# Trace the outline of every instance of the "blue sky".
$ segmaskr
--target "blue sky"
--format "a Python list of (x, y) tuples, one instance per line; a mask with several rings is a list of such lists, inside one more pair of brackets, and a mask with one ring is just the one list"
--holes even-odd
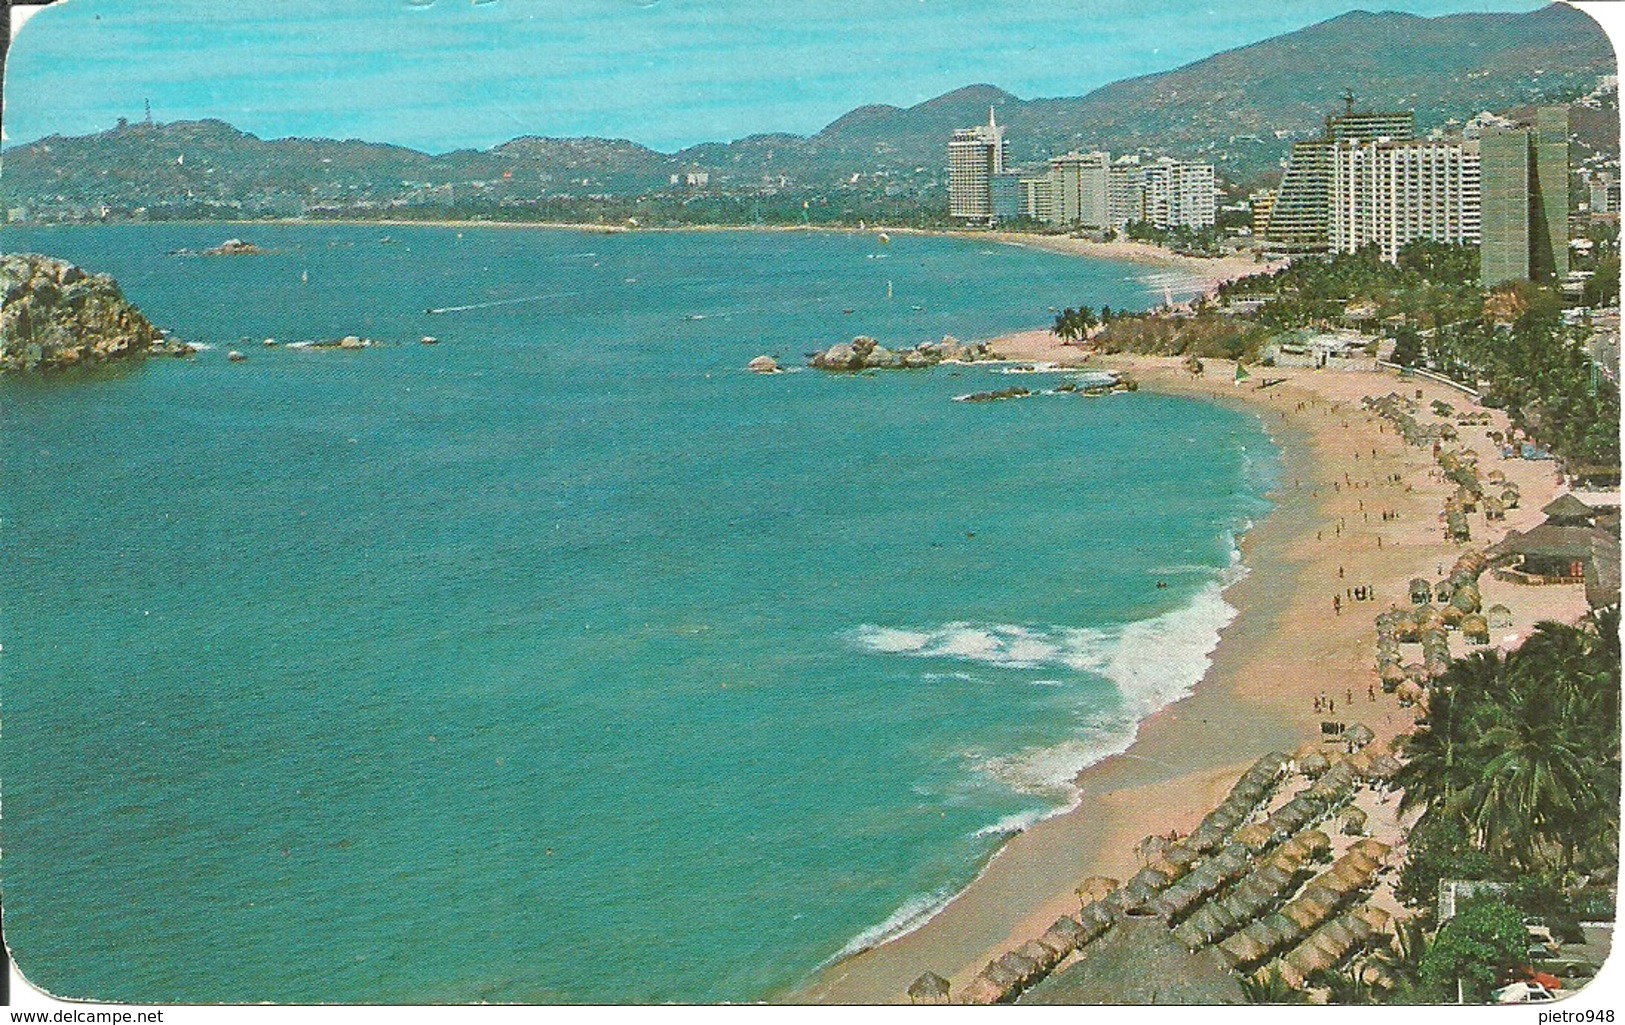
[[(4, 126), (9, 143), (108, 129), (121, 116), (139, 120), (146, 97), (158, 121), (216, 117), (264, 137), (319, 136), (393, 142), (435, 152), (466, 146), (482, 148), (521, 135), (623, 137), (665, 150), (768, 131), (814, 132), (855, 105), (879, 102), (907, 106), (968, 83), (990, 82), (1025, 98), (1080, 94), (1119, 78), (1162, 70), (1335, 16), (1359, 5), (1358, 0), (862, 0), (160, 0), (70, 0), (41, 10), (19, 32), (6, 67)], [(1530, 10), (1542, 5), (1530, 0), (1384, 0), (1364, 5), (1431, 15), (1466, 10)]]

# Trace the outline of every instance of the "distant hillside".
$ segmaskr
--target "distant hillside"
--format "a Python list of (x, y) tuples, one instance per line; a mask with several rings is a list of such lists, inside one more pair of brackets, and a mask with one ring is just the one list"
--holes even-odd
[[(1076, 147), (1153, 151), (1211, 159), (1230, 186), (1245, 185), (1277, 169), (1291, 139), (1310, 136), (1350, 89), (1362, 108), (1415, 109), (1419, 128), (1538, 101), (1566, 99), (1589, 92), (1598, 75), (1617, 71), (1608, 38), (1588, 15), (1555, 3), (1533, 13), (1423, 16), (1359, 11), (1165, 72), (1110, 84), (1082, 97), (1022, 100), (988, 84), (967, 86), (906, 109), (884, 105), (860, 106), (811, 136), (766, 134), (664, 154), (625, 140), (521, 138), (490, 149), (429, 155), (401, 147), (350, 140), (262, 140), (218, 121), (124, 125), (89, 137), (54, 137), (5, 150), (0, 196), (6, 206), (79, 211), (72, 216), (145, 208), (149, 216), (194, 216), (206, 211), (261, 215), (427, 208), (554, 211), (559, 203), (664, 194), (678, 208), (697, 202), (695, 188), (716, 196), (785, 196), (813, 196), (816, 202), (870, 211), (940, 206), (946, 136), (955, 128), (985, 122), (990, 105), (1007, 129), (1014, 161), (1025, 164)], [(1605, 119), (1581, 119), (1602, 135), (1590, 145), (1617, 149), (1617, 132)], [(672, 174), (708, 172), (704, 186), (671, 185)]]

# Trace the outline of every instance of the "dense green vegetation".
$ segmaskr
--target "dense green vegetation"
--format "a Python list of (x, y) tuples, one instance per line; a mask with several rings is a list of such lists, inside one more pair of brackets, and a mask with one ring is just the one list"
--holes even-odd
[(1486, 650), (1455, 661), (1431, 692), (1426, 716), (1405, 743), (1407, 762), (1398, 781), (1405, 789), (1402, 808), (1425, 807), (1423, 822), (1461, 830), (1467, 849), (1487, 856), (1490, 878), (1516, 879), (1525, 875), (1562, 879), (1616, 866), (1620, 787), (1620, 655), (1617, 607), (1578, 627), (1543, 622), (1522, 646), (1504, 657)]
[(1528, 960), (1522, 918), (1538, 915), (1560, 940), (1578, 939), (1578, 920), (1588, 882), (1613, 880), (1617, 868), (1620, 788), (1620, 655), (1618, 607), (1600, 611), (1580, 627), (1543, 622), (1521, 647), (1504, 656), (1485, 650), (1454, 662), (1430, 693), (1427, 715), (1403, 744), (1407, 760), (1396, 782), (1405, 788), (1401, 809), (1423, 809), (1409, 840), (1409, 854), (1395, 894), (1430, 918), (1441, 879), (1485, 880), (1507, 884), (1503, 897), (1468, 905), (1440, 930), (1418, 966), (1419, 997), (1454, 1001), (1457, 979), (1469, 1000), (1479, 1000)]
[(1223, 230), (1216, 225), (1198, 229), (1183, 225), (1161, 228), (1147, 221), (1129, 221), (1124, 228), (1124, 235), (1130, 240), (1150, 242), (1167, 248), (1177, 253), (1199, 256), (1217, 256), (1221, 251), (1221, 244), (1225, 237)]
[(1445, 1001), (1460, 999), (1469, 1002), (1486, 1002), (1491, 990), (1503, 983), (1512, 970), (1524, 964), (1527, 940), (1522, 913), (1514, 907), (1495, 899), (1480, 899), (1460, 910), (1439, 932), (1421, 959), (1419, 977), (1423, 994)]
[[(1481, 389), (1486, 404), (1506, 408), (1514, 424), (1558, 455), (1575, 463), (1618, 464), (1619, 387), (1595, 368), (1585, 344), (1592, 331), (1587, 323), (1565, 324), (1556, 290), (1523, 282), (1487, 292), (1479, 286), (1477, 248), (1418, 240), (1403, 247), (1395, 264), (1382, 261), (1374, 248), (1321, 260), (1300, 260), (1277, 272), (1232, 282), (1219, 292), (1224, 300), (1262, 300), (1263, 304), (1248, 320), (1274, 334), (1300, 328), (1324, 329), (1352, 323), (1367, 331), (1384, 330), (1394, 341), (1392, 359), (1401, 365), (1426, 367)], [(1594, 300), (1618, 299), (1618, 250), (1616, 238), (1601, 233), (1595, 240), (1590, 289)]]

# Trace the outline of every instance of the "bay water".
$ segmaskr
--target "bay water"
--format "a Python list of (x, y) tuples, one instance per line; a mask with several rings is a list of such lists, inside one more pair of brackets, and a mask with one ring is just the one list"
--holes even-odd
[[(1078, 769), (1129, 744), (1136, 722), (1194, 685), (1225, 622), (1237, 532), (1266, 510), (1276, 457), (1255, 419), (1211, 404), (1147, 393), (964, 404), (954, 397), (1020, 384), (1041, 392), (1065, 379), (978, 365), (856, 375), (744, 373), (759, 353), (798, 369), (807, 352), (865, 333), (892, 347), (1041, 326), (1063, 305), (1145, 308), (1173, 286), (1142, 268), (956, 239), (778, 232), (596, 233), (487, 227), (129, 225), (3, 231), (0, 248), (52, 254), (111, 275), (156, 324), (206, 348), (192, 359), (0, 380), (0, 831), (7, 940), (23, 974), (55, 995), (125, 1001), (746, 1001), (784, 995), (826, 962), (916, 922), (971, 880), (1008, 833), (1067, 805)], [(256, 257), (187, 257), (235, 232), (269, 251)], [(288, 347), (350, 333), (387, 343), (360, 353)]]

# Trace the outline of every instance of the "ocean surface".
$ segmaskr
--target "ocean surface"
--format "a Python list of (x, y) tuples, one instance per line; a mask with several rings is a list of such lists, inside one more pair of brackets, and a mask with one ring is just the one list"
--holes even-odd
[[(1138, 720), (1191, 688), (1232, 611), (1220, 589), (1236, 573), (1234, 535), (1266, 510), (1276, 455), (1255, 419), (1214, 405), (1147, 393), (960, 404), (955, 395), (1065, 379), (971, 366), (853, 376), (743, 373), (761, 352), (797, 368), (806, 353), (863, 332), (894, 346), (1044, 325), (1061, 305), (1147, 307), (1170, 285), (1141, 268), (951, 239), (786, 233), (594, 234), (542, 230), (161, 225), (4, 231), (5, 251), (44, 251), (112, 275), (155, 323), (208, 348), (193, 359), (0, 382), (0, 653), (5, 924), (11, 951), (27, 978), (59, 996), (125, 1001), (748, 1001), (783, 995), (832, 959), (916, 922), (973, 878), (1009, 832), (1068, 805), (1076, 770), (1128, 745)], [(262, 346), (348, 334), (390, 343), (361, 353)], [(233, 233), (273, 251), (253, 258), (184, 257)]]

